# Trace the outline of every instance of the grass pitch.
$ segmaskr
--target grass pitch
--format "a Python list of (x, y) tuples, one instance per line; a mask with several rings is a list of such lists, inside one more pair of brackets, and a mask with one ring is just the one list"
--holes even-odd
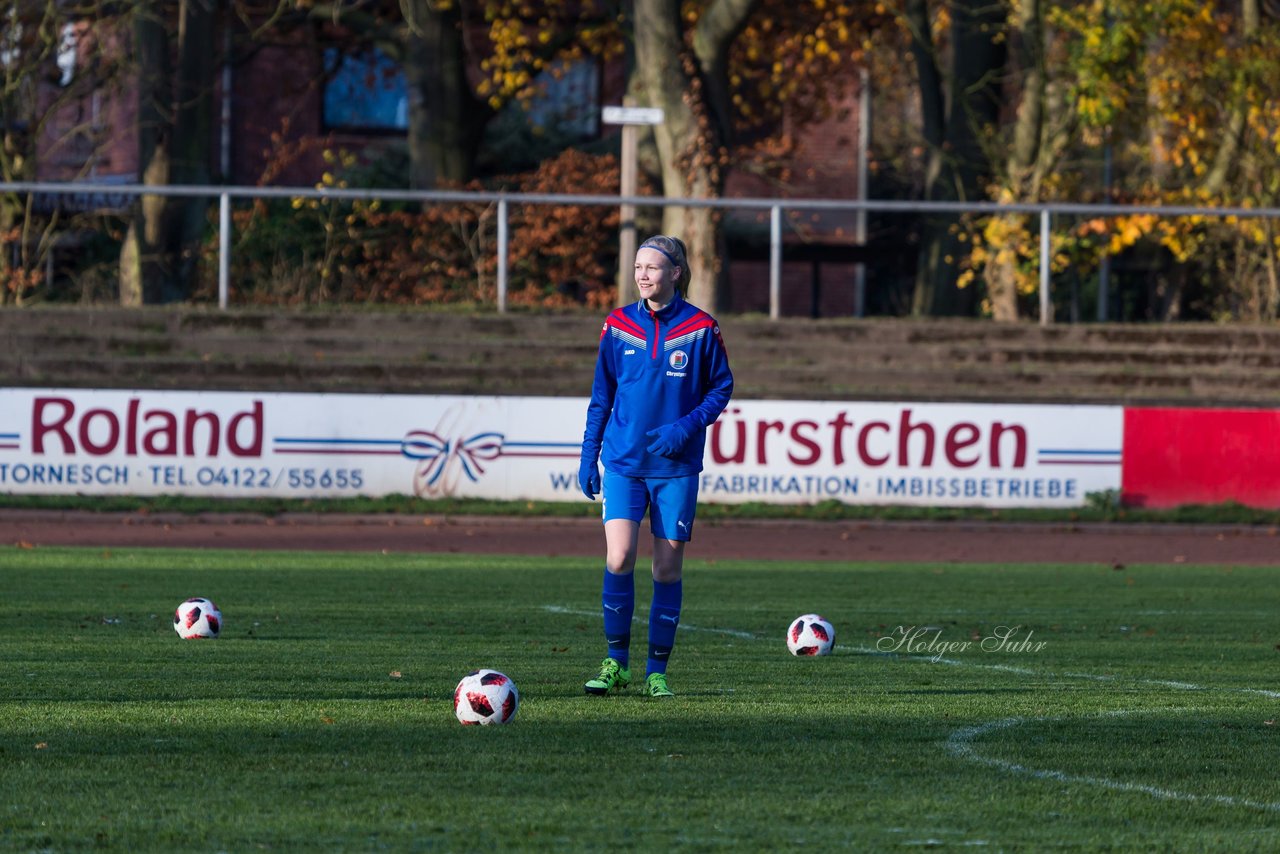
[[(2, 548), (0, 563), (0, 849), (228, 850), (735, 849), (971, 847), (1012, 850), (1071, 847), (1242, 851), (1280, 849), (1280, 702), (1277, 568), (1160, 566), (856, 565), (689, 561), (684, 612), (670, 671), (675, 700), (584, 696), (581, 685), (602, 658), (598, 560), (506, 557)], [(461, 675), (480, 666), (500, 669), (516, 680), (523, 702), (507, 727), (461, 727), (452, 716), (451, 691)], [(793, 616), (822, 612), (837, 628), (837, 650), (825, 659), (796, 659), (787, 654), (782, 634)], [(171, 628), (172, 609), (190, 595), (217, 601), (226, 624), (218, 641), (182, 641)], [(651, 587), (638, 575), (638, 618), (645, 619)], [(636, 623), (632, 657), (643, 661), (646, 627)]]

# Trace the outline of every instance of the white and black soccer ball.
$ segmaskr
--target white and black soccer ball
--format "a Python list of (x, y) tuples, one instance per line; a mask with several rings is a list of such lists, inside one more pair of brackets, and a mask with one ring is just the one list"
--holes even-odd
[(830, 622), (819, 614), (805, 614), (796, 618), (789, 626), (786, 638), (787, 646), (792, 655), (801, 656), (816, 656), (829, 654), (834, 646), (835, 630)]
[(519, 694), (514, 681), (499, 671), (488, 669), (481, 669), (470, 673), (460, 680), (454, 692), (454, 709), (457, 719), (464, 725), (508, 724), (515, 716), (519, 703)]
[(175, 631), (184, 639), (214, 639), (220, 635), (222, 624), (222, 616), (219, 609), (211, 600), (200, 597), (193, 597), (180, 604), (175, 611), (173, 623)]

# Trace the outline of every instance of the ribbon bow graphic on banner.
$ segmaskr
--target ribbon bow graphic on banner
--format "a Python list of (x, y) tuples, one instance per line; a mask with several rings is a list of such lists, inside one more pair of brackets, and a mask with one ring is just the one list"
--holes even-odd
[(472, 482), (476, 481), (486, 471), (482, 463), (498, 459), (502, 454), (504, 434), (496, 432), (482, 432), (462, 439), (448, 440), (431, 431), (409, 431), (401, 442), (401, 453), (406, 457), (419, 461), (414, 482), (420, 487), (419, 494), (451, 494), (456, 480), (456, 472), (459, 467)]

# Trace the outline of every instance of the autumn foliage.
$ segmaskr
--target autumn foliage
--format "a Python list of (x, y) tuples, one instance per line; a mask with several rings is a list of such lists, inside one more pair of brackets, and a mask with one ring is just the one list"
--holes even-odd
[[(433, 203), (392, 207), (377, 202), (297, 198), (288, 209), (261, 201), (234, 215), (237, 238), (232, 299), (239, 303), (299, 305), (344, 302), (405, 305), (494, 303), (497, 296), (497, 203)], [(611, 206), (510, 204), (509, 208), (508, 303), (514, 306), (560, 307), (581, 304), (602, 308), (614, 299), (618, 210)], [(616, 158), (567, 150), (529, 174), (498, 179), (485, 186), (475, 181), (460, 189), (480, 191), (497, 187), (510, 192), (616, 194), (619, 180)], [(351, 154), (326, 154), (335, 167), (321, 176), (319, 187), (345, 187), (339, 171), (354, 164)]]
[[(1280, 21), (1273, 4), (1235, 3), (1206, 4), (1189, 0), (1044, 4), (1046, 90), (1054, 96), (1032, 176), (997, 169), (987, 195), (996, 202), (1080, 201), (1167, 207), (1252, 209), (1274, 207), (1280, 199), (1280, 92), (1275, 85), (1280, 53)], [(1144, 277), (1148, 288), (1146, 315), (1155, 320), (1189, 315), (1217, 319), (1269, 320), (1280, 316), (1280, 234), (1271, 219), (1228, 216), (1159, 214), (1120, 210), (1113, 216), (1056, 219), (1050, 243), (1052, 272), (1086, 279), (1094, 276), (1105, 257), (1159, 271)], [(1039, 278), (1038, 218), (1018, 214), (971, 218), (961, 234), (972, 248), (959, 284), (991, 283), (993, 270), (1008, 271), (1024, 312), (1032, 311)], [(1104, 157), (1111, 158), (1113, 179), (1106, 185), (1102, 165)], [(1010, 90), (1009, 115), (1019, 104)]]

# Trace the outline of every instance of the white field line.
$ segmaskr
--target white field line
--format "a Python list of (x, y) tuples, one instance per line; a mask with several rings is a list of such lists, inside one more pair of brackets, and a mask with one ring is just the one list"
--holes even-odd
[[(1112, 790), (1139, 793), (1167, 800), (1207, 803), (1280, 813), (1280, 803), (1244, 799), (1223, 795), (1197, 795), (1141, 784), (1085, 775), (1076, 775), (1052, 769), (1033, 769), (1016, 763), (985, 756), (977, 752), (971, 742), (983, 734), (1032, 722), (1060, 719), (1051, 717), (1035, 718), (1012, 717), (955, 730), (943, 745), (955, 756), (1022, 776), (1095, 786)], [(1050, 678), (1066, 678), (1105, 682), (1126, 682), (1190, 691), (1211, 691), (1252, 694), (1274, 699), (1280, 698), (1280, 691), (1243, 687), (1213, 687), (1178, 681), (1139, 678), (1123, 680), (1111, 675), (1076, 672), (1057, 673), (999, 664), (984, 664), (943, 657), (939, 655), (919, 655), (885, 652), (869, 647), (838, 644), (834, 648), (860, 654)], [(713, 633), (754, 640), (768, 640), (766, 636), (742, 630), (702, 627), (681, 623), (679, 628), (686, 631)], [(549, 612), (600, 618), (599, 611), (547, 605), (543, 608)], [(1139, 710), (1123, 710), (1112, 714), (1138, 714)], [(632, 617), (635, 623), (643, 622), (640, 617)]]
[(935, 847), (957, 846), (962, 847), (976, 847), (990, 845), (988, 841), (979, 839), (954, 841), (931, 838), (904, 840), (901, 844), (905, 846), (934, 848)]
[[(886, 652), (864, 645), (853, 646), (837, 643), (833, 649), (864, 655), (971, 668), (1046, 678), (1066, 678), (1104, 682), (1125, 682), (1191, 691), (1217, 691), (1258, 695), (1273, 699), (1280, 699), (1280, 691), (1255, 688), (1213, 687), (1186, 682), (1143, 678), (1121, 679), (1111, 675), (1076, 672), (1054, 672), (1003, 664), (989, 664), (944, 657), (939, 655), (923, 655)], [(685, 631), (717, 634), (753, 640), (770, 640), (768, 636), (743, 630), (697, 626), (680, 622), (679, 629)], [(574, 609), (558, 605), (544, 605), (544, 610), (554, 613), (600, 618), (600, 610)], [(635, 616), (632, 623), (643, 624), (642, 617)]]
[[(1078, 775), (1052, 769), (1038, 769), (984, 755), (978, 752), (971, 742), (988, 733), (1014, 728), (1024, 724), (1060, 720), (1064, 717), (1045, 716), (1041, 717), (1010, 717), (955, 730), (945, 742), (946, 749), (955, 756), (1006, 772), (1031, 778), (1071, 784), (1080, 784), (1117, 791), (1143, 794), (1160, 799), (1192, 803), (1205, 803), (1231, 807), (1240, 807), (1269, 812), (1280, 812), (1280, 802), (1258, 801), (1224, 795), (1199, 795), (1143, 784), (1087, 775)], [(1109, 712), (1106, 716), (1124, 716), (1144, 713), (1138, 709)]]

